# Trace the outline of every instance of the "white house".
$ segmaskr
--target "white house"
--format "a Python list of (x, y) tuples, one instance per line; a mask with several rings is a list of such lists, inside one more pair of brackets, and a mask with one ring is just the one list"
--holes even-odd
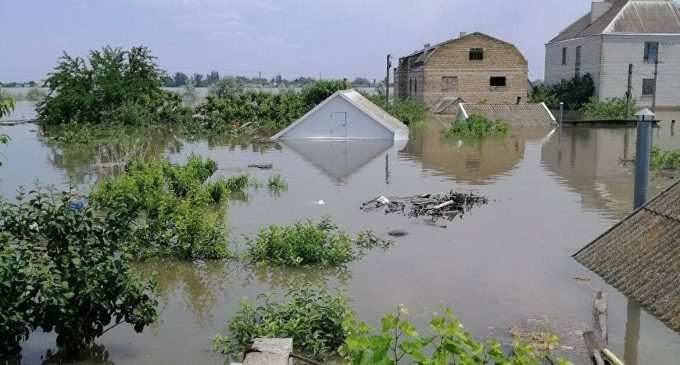
[(355, 90), (343, 90), (335, 93), (302, 117), (280, 132), (273, 136), (271, 140), (314, 139), (324, 139), (347, 140), (362, 139), (385, 140), (407, 140), (409, 132), (408, 127), (373, 103)]
[[(589, 73), (595, 82), (596, 94), (601, 98), (624, 97), (627, 89), (629, 63), (633, 65), (632, 82), (632, 97), (636, 99), (641, 106), (651, 106), (655, 88), (656, 90), (656, 107), (680, 107), (680, 8), (671, 0), (601, 0), (592, 2), (591, 11), (569, 26), (546, 44), (545, 82), (550, 85)], [(658, 59), (658, 79), (655, 86), (654, 79), (655, 63)]]

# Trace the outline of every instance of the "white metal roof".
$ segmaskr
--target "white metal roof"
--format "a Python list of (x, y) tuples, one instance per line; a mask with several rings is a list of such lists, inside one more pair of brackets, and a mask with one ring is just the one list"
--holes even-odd
[(332, 100), (338, 97), (341, 97), (367, 115), (392, 133), (396, 133), (401, 130), (408, 131), (408, 127), (400, 121), (369, 100), (354, 89), (338, 91), (329, 97), (306, 114), (278, 133), (271, 137), (272, 141), (280, 138), (322, 108)]

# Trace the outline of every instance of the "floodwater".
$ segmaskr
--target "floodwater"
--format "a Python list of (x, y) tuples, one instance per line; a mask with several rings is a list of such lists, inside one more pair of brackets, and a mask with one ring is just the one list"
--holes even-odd
[[(509, 137), (476, 143), (442, 139), (439, 122), (433, 119), (426, 128), (412, 132), (412, 140), (403, 146), (385, 142), (303, 142), (257, 145), (231, 145), (215, 140), (190, 141), (167, 134), (146, 136), (149, 148), (179, 162), (193, 152), (217, 160), (220, 174), (230, 175), (246, 171), (262, 182), (273, 174), (282, 174), (290, 189), (276, 198), (265, 189), (250, 191), (248, 201), (234, 201), (226, 217), (233, 249), (243, 250), (243, 235), (253, 234), (264, 225), (329, 215), (351, 234), (368, 228), (385, 237), (389, 230), (399, 228), (409, 232), (386, 251), (378, 250), (342, 269), (254, 269), (235, 261), (204, 263), (149, 263), (136, 266), (141, 273), (157, 272), (160, 283), (160, 320), (141, 334), (135, 334), (130, 327), (118, 326), (100, 339), (101, 351), (84, 357), (82, 364), (223, 364), (224, 358), (209, 351), (212, 335), (225, 330), (226, 322), (241, 300), (262, 293), (283, 293), (289, 288), (308, 285), (342, 289), (348, 294), (359, 317), (374, 323), (397, 303), (408, 306), (412, 320), (423, 327), (432, 312), (445, 305), (454, 309), (468, 330), (480, 337), (492, 335), (508, 339), (508, 328), (544, 321), (563, 338), (559, 353), (582, 363), (580, 332), (590, 326), (594, 288), (603, 288), (610, 293), (610, 346), (619, 356), (637, 349), (639, 364), (676, 364), (680, 353), (680, 337), (644, 311), (640, 317), (639, 340), (626, 343), (627, 299), (572, 259), (571, 255), (632, 210), (633, 176), (623, 161), (634, 155), (635, 131), (630, 129), (513, 130)], [(18, 186), (40, 182), (85, 189), (103, 174), (108, 174), (116, 155), (102, 146), (87, 150), (57, 148), (32, 124), (1, 128), (13, 141), (0, 149), (0, 194), (10, 199)], [(482, 194), (491, 200), (488, 205), (474, 208), (462, 219), (437, 222), (359, 210), (360, 204), (379, 195), (402, 196), (452, 190)], [(50, 334), (34, 333), (24, 346), (22, 364), (40, 364), (55, 340)], [(655, 144), (668, 148), (680, 148), (680, 134), (665, 123), (653, 132)], [(655, 176), (649, 185), (652, 195), (673, 182), (673, 176)], [(251, 163), (272, 163), (275, 169), (262, 171), (246, 168)], [(630, 356), (626, 364), (637, 364)]]

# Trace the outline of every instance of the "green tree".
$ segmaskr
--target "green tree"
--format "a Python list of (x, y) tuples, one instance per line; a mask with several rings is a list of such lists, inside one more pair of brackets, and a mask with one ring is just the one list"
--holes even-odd
[(533, 102), (545, 102), (548, 107), (553, 108), (558, 108), (560, 102), (564, 102), (566, 107), (573, 110), (579, 109), (585, 104), (589, 102), (594, 95), (595, 89), (593, 80), (590, 74), (586, 74), (580, 77), (575, 77), (569, 81), (563, 80), (558, 84), (547, 86), (537, 86), (532, 92), (529, 99)]
[(625, 119), (629, 119), (635, 112), (635, 99), (628, 103), (628, 108), (626, 108), (627, 103), (625, 98), (612, 98), (601, 100), (595, 97), (592, 97), (589, 102), (583, 105), (580, 110), (584, 118), (595, 120)]
[[(9, 95), (4, 95), (0, 88), (0, 118), (10, 114), (14, 109), (15, 105), (15, 101), (13, 97)], [(0, 144), (5, 144), (9, 143), (10, 139), (6, 134), (0, 133)], [(3, 164), (0, 160), (0, 166)]]
[(209, 94), (221, 98), (225, 97), (229, 95), (239, 94), (243, 92), (243, 85), (241, 81), (236, 78), (228, 76), (221, 79), (211, 85), (209, 90)]
[(156, 319), (156, 302), (153, 282), (144, 281), (131, 271), (127, 257), (119, 250), (117, 230), (108, 223), (116, 218), (109, 215), (102, 217), (90, 207), (82, 204), (77, 197), (67, 192), (55, 193), (40, 188), (27, 194), (20, 193), (16, 203), (0, 202), (0, 304), (0, 357), (18, 353), (21, 340), (27, 340), (33, 330), (40, 329), (57, 334), (57, 346), (71, 355), (88, 347), (111, 327), (123, 323), (128, 323), (139, 333)]
[[(150, 124), (175, 120), (186, 111), (181, 108), (181, 101), (178, 96), (162, 90), (163, 75), (149, 49), (144, 47), (134, 47), (127, 51), (118, 48), (106, 47), (101, 50), (91, 50), (87, 61), (79, 57), (72, 57), (65, 53), (59, 60), (58, 65), (45, 81), (44, 86), (49, 89), (47, 97), (37, 105), (38, 119), (47, 124), (103, 124), (120, 119), (140, 124)], [(117, 118), (118, 114), (136, 111), (140, 114), (123, 118)]]
[(203, 79), (204, 75), (197, 73), (195, 73), (192, 77), (192, 81), (195, 87), (202, 87), (203, 85)]
[(177, 72), (174, 76), (174, 82), (173, 86), (175, 87), (179, 87), (185, 85), (189, 79), (189, 77), (185, 74), (181, 72)]
[(305, 104), (310, 109), (319, 104), (336, 92), (340, 90), (344, 90), (348, 88), (348, 86), (344, 80), (321, 80), (323, 81), (318, 81), (303, 88), (302, 93), (302, 97)]

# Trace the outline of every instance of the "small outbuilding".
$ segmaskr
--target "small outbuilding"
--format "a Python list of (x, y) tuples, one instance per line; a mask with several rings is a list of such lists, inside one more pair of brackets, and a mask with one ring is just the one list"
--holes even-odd
[(346, 140), (408, 140), (409, 131), (407, 126), (356, 91), (351, 89), (336, 92), (302, 117), (283, 130), (270, 138), (274, 140), (315, 139)]

